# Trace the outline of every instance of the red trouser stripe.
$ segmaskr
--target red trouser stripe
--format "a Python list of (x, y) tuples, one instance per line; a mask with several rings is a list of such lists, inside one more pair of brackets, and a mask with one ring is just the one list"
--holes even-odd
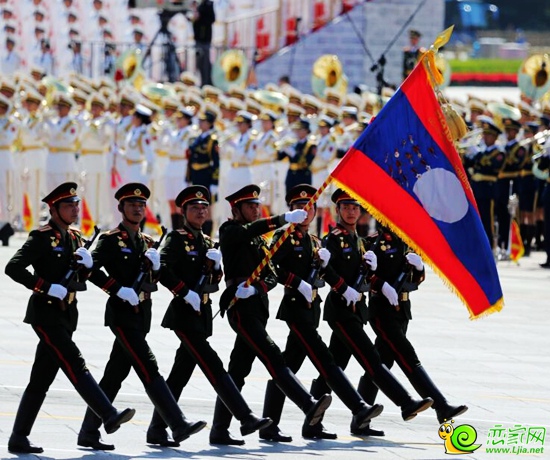
[(150, 383), (151, 379), (149, 374), (145, 366), (130, 345), (124, 334), (122, 328), (118, 327), (116, 329), (126, 348), (129, 351), (133, 358), (137, 363), (140, 369), (143, 374), (145, 379), (145, 383)]
[(319, 360), (317, 356), (313, 350), (301, 334), (294, 324), (291, 324), (291, 329), (296, 335), (302, 343), (306, 349), (308, 355), (316, 368), (320, 373), (323, 378), (327, 379), (327, 373), (323, 365)]
[(202, 357), (197, 351), (194, 347), (191, 342), (183, 332), (175, 330), (176, 335), (180, 338), (180, 340), (184, 341), (186, 345), (193, 355), (213, 387), (217, 384), (216, 378), (205, 361), (204, 361)]
[(43, 330), (43, 329), (36, 325), (36, 328), (43, 336), (44, 341), (48, 346), (52, 348), (63, 365), (67, 369), (67, 373), (69, 378), (74, 385), (78, 382), (77, 378), (73, 371), (73, 370), (68, 362), (64, 357), (60, 350), (55, 346), (54, 346), (49, 337)]
[(383, 330), (380, 323), (380, 319), (377, 317), (375, 320), (376, 331), (379, 335), (390, 347), (395, 354), (396, 358), (409, 373), (412, 373), (412, 369), (407, 361), (404, 357), (399, 351)]
[(370, 376), (374, 375), (373, 370), (368, 360), (357, 345), (347, 333), (341, 323), (337, 322), (336, 324), (339, 329), (344, 336), (346, 340), (348, 345), (355, 351), (354, 356), (360, 356), (360, 363), (368, 373)]
[(265, 366), (272, 377), (275, 378), (277, 377), (275, 370), (271, 364), (270, 360), (267, 357), (262, 351), (255, 343), (244, 328), (241, 325), (240, 313), (236, 312), (237, 320), (237, 327), (239, 331), (242, 335), (249, 343), (256, 352), (257, 355), (262, 358)]

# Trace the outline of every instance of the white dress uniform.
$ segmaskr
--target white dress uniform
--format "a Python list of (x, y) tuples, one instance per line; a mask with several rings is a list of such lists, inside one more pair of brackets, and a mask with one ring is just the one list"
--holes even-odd
[[(331, 170), (330, 168), (331, 164), (336, 157), (337, 150), (335, 140), (332, 135), (329, 133), (319, 139), (317, 146), (317, 151), (311, 165), (312, 177), (312, 187), (319, 188), (327, 178)], [(322, 208), (329, 207), (330, 205), (330, 197), (327, 188), (324, 193), (319, 197), (318, 206)]]
[(66, 116), (49, 123), (48, 127), (49, 133), (49, 150), (46, 163), (47, 183), (47, 189), (52, 190), (60, 184), (64, 182), (72, 181), (77, 182), (78, 172), (76, 158), (77, 143), (79, 135), (79, 124), (70, 116)]
[(124, 159), (126, 163), (123, 179), (124, 183), (131, 182), (139, 182), (148, 185), (149, 181), (149, 175), (148, 171), (151, 171), (154, 164), (155, 156), (151, 137), (145, 124), (140, 126), (131, 128), (125, 140)]
[(48, 150), (44, 142), (47, 131), (45, 126), (45, 122), (41, 115), (37, 113), (29, 113), (23, 118), (20, 128), (21, 152), (24, 169), (20, 170), (24, 191), (28, 193), (32, 211), (34, 224), (38, 224), (40, 219), (41, 199), (47, 194), (46, 183), (46, 161), (48, 154)]
[(103, 227), (112, 223), (111, 207), (109, 205), (109, 184), (108, 153), (113, 140), (113, 128), (108, 117), (101, 116), (96, 118), (87, 120), (84, 124), (80, 136), (81, 151), (78, 163), (81, 179), (80, 183), (84, 189), (83, 195), (88, 205), (93, 220)]
[(168, 198), (166, 197), (165, 174), (170, 160), (169, 153), (171, 142), (171, 133), (174, 127), (170, 120), (163, 119), (149, 125), (153, 142), (155, 156), (153, 168), (151, 172), (149, 189), (150, 188), (152, 198), (155, 204), (154, 209), (155, 213), (160, 215), (163, 222), (170, 222), (170, 209), (168, 203)]
[(17, 190), (15, 172), (15, 163), (13, 153), (11, 149), (18, 136), (19, 128), (18, 121), (8, 116), (1, 116), (0, 119), (0, 214), (0, 220), (12, 221), (14, 217), (21, 214), (21, 209), (15, 209), (15, 205), (17, 201), (15, 194)]
[[(111, 148), (111, 154), (109, 159), (108, 170), (110, 171), (112, 167), (115, 167), (121, 178), (125, 177), (126, 163), (125, 159), (123, 156), (126, 145), (126, 139), (132, 127), (132, 115), (128, 115), (114, 121), (114, 141)], [(117, 184), (117, 186), (121, 186), (123, 184)], [(119, 202), (115, 200), (117, 206)]]
[(250, 128), (246, 133), (242, 134), (236, 141), (231, 160), (231, 169), (227, 177), (224, 178), (227, 185), (224, 193), (231, 194), (241, 189), (244, 185), (253, 183), (252, 172), (251, 166), (255, 156), (255, 151), (253, 147), (254, 138), (252, 135), (252, 131)]
[(276, 197), (276, 187), (277, 183), (276, 178), (276, 168), (277, 152), (274, 144), (278, 137), (272, 129), (261, 133), (253, 142), (252, 146), (255, 156), (251, 167), (252, 171), (252, 183), (260, 186), (262, 190), (261, 196), (263, 204), (269, 206), (271, 209)]
[(193, 138), (198, 137), (198, 133), (194, 125), (190, 125), (180, 130), (174, 130), (171, 134), (171, 142), (169, 152), (169, 162), (165, 172), (166, 196), (167, 200), (174, 200), (182, 189), (186, 186), (185, 181), (185, 177), (188, 165), (188, 148)]

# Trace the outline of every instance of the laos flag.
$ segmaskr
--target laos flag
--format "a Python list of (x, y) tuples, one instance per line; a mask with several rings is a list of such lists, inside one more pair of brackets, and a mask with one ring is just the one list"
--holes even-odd
[(332, 177), (339, 185), (363, 204), (375, 218), (392, 229), (437, 272), (468, 308), (472, 319), (502, 309), (503, 296), (491, 247), (481, 222), (474, 197), (431, 83), (437, 80), (433, 51), (428, 51), (399, 89), (363, 132), (332, 173)]

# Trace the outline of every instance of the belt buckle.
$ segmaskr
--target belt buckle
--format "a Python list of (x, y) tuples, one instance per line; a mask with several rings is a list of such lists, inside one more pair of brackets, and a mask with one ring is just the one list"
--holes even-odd
[(76, 297), (76, 293), (74, 292), (69, 292), (67, 296), (67, 298), (66, 302), (69, 304), (73, 303)]
[(408, 301), (409, 299), (409, 292), (401, 292), (399, 295), (399, 300), (402, 301)]
[(146, 300), (146, 293), (142, 291), (143, 292), (140, 292), (138, 297), (141, 302), (145, 300)]
[(207, 303), (209, 299), (209, 295), (208, 293), (204, 293), (202, 297), (202, 303), (205, 304)]
[(315, 300), (316, 296), (317, 298), (318, 291), (317, 289), (312, 289), (312, 300)]

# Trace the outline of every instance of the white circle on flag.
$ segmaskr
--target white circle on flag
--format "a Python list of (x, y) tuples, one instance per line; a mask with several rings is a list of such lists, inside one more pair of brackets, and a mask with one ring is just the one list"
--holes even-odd
[(435, 168), (428, 171), (421, 175), (413, 187), (413, 191), (420, 201), (426, 211), (432, 218), (448, 223), (453, 223), (462, 219), (466, 214), (468, 210), (468, 202), (462, 185), (455, 174), (442, 168)]

